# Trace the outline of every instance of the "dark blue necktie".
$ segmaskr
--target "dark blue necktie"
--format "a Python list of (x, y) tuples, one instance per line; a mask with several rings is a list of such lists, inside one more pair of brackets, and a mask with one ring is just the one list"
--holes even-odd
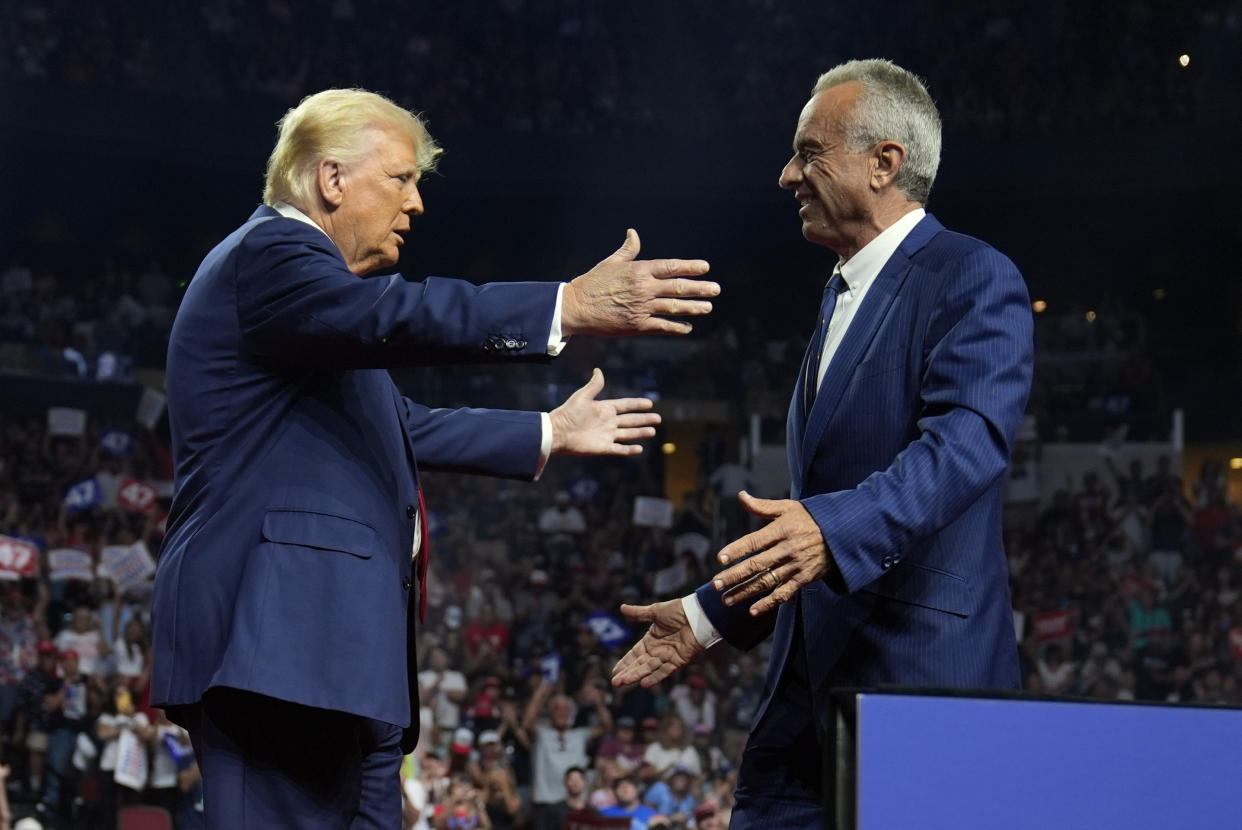
[(804, 418), (809, 417), (817, 392), (820, 364), (827, 330), (835, 309), (837, 299), (841, 290), (846, 285), (839, 271), (834, 271), (823, 292), (823, 299), (820, 309), (820, 320), (811, 342), (807, 364), (807, 373), (803, 380), (804, 404)]

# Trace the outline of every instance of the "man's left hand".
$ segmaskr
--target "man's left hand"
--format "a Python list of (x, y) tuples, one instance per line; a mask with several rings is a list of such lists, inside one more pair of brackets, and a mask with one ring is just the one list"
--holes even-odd
[(759, 499), (742, 490), (738, 499), (749, 513), (772, 521), (766, 526), (731, 543), (720, 551), (717, 559), (722, 565), (737, 564), (720, 573), (713, 581), (713, 586), (721, 592), (737, 587), (723, 599), (727, 606), (767, 594), (749, 608), (753, 616), (766, 614), (790, 599), (803, 587), (828, 574), (833, 565), (820, 528), (801, 503), (795, 500), (775, 500)]
[(595, 368), (589, 381), (549, 414), (552, 430), (552, 442), (551, 453), (587, 456), (607, 455), (628, 456), (640, 454), (643, 447), (632, 442), (653, 437), (661, 418), (658, 414), (645, 411), (652, 408), (653, 402), (646, 398), (631, 398), (596, 400), (604, 385), (604, 377), (600, 369)]

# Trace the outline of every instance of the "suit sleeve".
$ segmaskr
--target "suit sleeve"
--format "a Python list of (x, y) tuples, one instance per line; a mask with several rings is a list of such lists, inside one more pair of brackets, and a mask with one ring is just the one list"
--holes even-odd
[(801, 500), (820, 528), (846, 590), (852, 592), (876, 580), (915, 543), (944, 528), (978, 499), (1007, 469), (1012, 441), (1028, 398), (1033, 368), (1033, 321), (1026, 287), (1014, 264), (994, 249), (984, 248), (965, 256), (955, 277), (946, 280), (946, 294), (929, 316), (920, 400), (919, 437), (903, 449), (886, 469), (873, 473), (853, 489), (810, 496)]
[(508, 359), (545, 360), (558, 288), (557, 283), (502, 283), (477, 286), (464, 281), (431, 277), (422, 282), (408, 282), (398, 275), (361, 278), (351, 273), (338, 253), (320, 231), (293, 220), (273, 219), (251, 230), (239, 246), (236, 259), (236, 304), (244, 347), (258, 357), (286, 365), (346, 368), (374, 368), (443, 363), (487, 362)]
[(502, 410), (466, 408), (454, 409), (431, 409), (403, 397), (405, 424), (420, 468), (485, 475), (522, 480), (533, 480), (539, 468), (542, 431), (540, 413)]
[[(914, 543), (942, 529), (982, 495), (1006, 470), (1012, 440), (1029, 394), (1033, 360), (1033, 325), (1026, 286), (1015, 266), (995, 249), (983, 248), (964, 258), (929, 321), (920, 399), (919, 437), (903, 449), (887, 468), (868, 477), (855, 488), (803, 498), (801, 502), (819, 526), (839, 572), (830, 585), (852, 592), (876, 580)], [(746, 602), (732, 607), (723, 606), (721, 594), (708, 583), (696, 591), (704, 612), (722, 636), (734, 646), (748, 650), (768, 636), (775, 625), (775, 613), (752, 619)]]

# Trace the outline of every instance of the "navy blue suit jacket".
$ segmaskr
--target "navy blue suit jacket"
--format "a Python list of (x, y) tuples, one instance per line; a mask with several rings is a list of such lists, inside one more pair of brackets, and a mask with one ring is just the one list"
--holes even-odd
[(1019, 671), (1001, 530), (1002, 487), (1013, 438), (1028, 398), (1033, 366), (1033, 323), (1026, 286), (1013, 263), (985, 243), (947, 230), (930, 214), (918, 223), (876, 277), (829, 365), (808, 419), (802, 415), (804, 364), (787, 418), (787, 446), (792, 492), (819, 525), (839, 573), (808, 586), (771, 616), (756, 620), (747, 615), (748, 602), (727, 609), (710, 583), (697, 590), (706, 614), (728, 642), (749, 649), (775, 630), (765, 698), (755, 718), (762, 718), (794, 646), (794, 620), (800, 614), (816, 718), (823, 726), (830, 687), (889, 683), (957, 687), (1017, 687)]
[[(210, 687), (225, 686), (410, 727), (417, 693), (412, 617), (418, 603), (410, 554), (418, 502), (418, 466), (530, 479), (536, 472), (542, 434), (539, 413), (486, 410), (431, 410), (400, 396), (385, 367), (512, 358), (545, 359), (557, 287), (541, 283), (478, 285), (436, 278), (413, 284), (397, 276), (362, 278), (353, 275), (325, 233), (263, 206), (206, 257), (188, 288), (171, 331), (166, 380), (176, 472), (175, 493), (156, 576), (153, 609), (152, 704), (173, 707), (195, 704)], [(417, 736), (417, 718), (404, 743), (411, 747)]]

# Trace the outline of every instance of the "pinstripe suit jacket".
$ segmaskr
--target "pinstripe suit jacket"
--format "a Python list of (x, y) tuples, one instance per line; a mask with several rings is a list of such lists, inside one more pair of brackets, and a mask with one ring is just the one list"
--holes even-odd
[[(802, 371), (787, 418), (787, 449), (793, 492), (819, 525), (838, 572), (807, 587), (767, 619), (751, 620), (743, 604), (729, 610), (709, 583), (697, 591), (706, 614), (729, 643), (749, 649), (775, 630), (766, 691), (755, 722), (764, 715), (793, 648), (805, 648), (816, 718), (824, 726), (828, 689), (841, 686), (887, 684), (963, 687), (1016, 687), (1019, 673), (1001, 532), (1002, 487), (1013, 438), (1029, 394), (1033, 359), (1032, 319), (1026, 286), (1014, 263), (985, 243), (947, 230), (929, 214), (912, 230), (878, 275), (826, 371), (808, 419), (802, 416)], [(801, 615), (803, 637), (794, 638), (796, 616)]]

